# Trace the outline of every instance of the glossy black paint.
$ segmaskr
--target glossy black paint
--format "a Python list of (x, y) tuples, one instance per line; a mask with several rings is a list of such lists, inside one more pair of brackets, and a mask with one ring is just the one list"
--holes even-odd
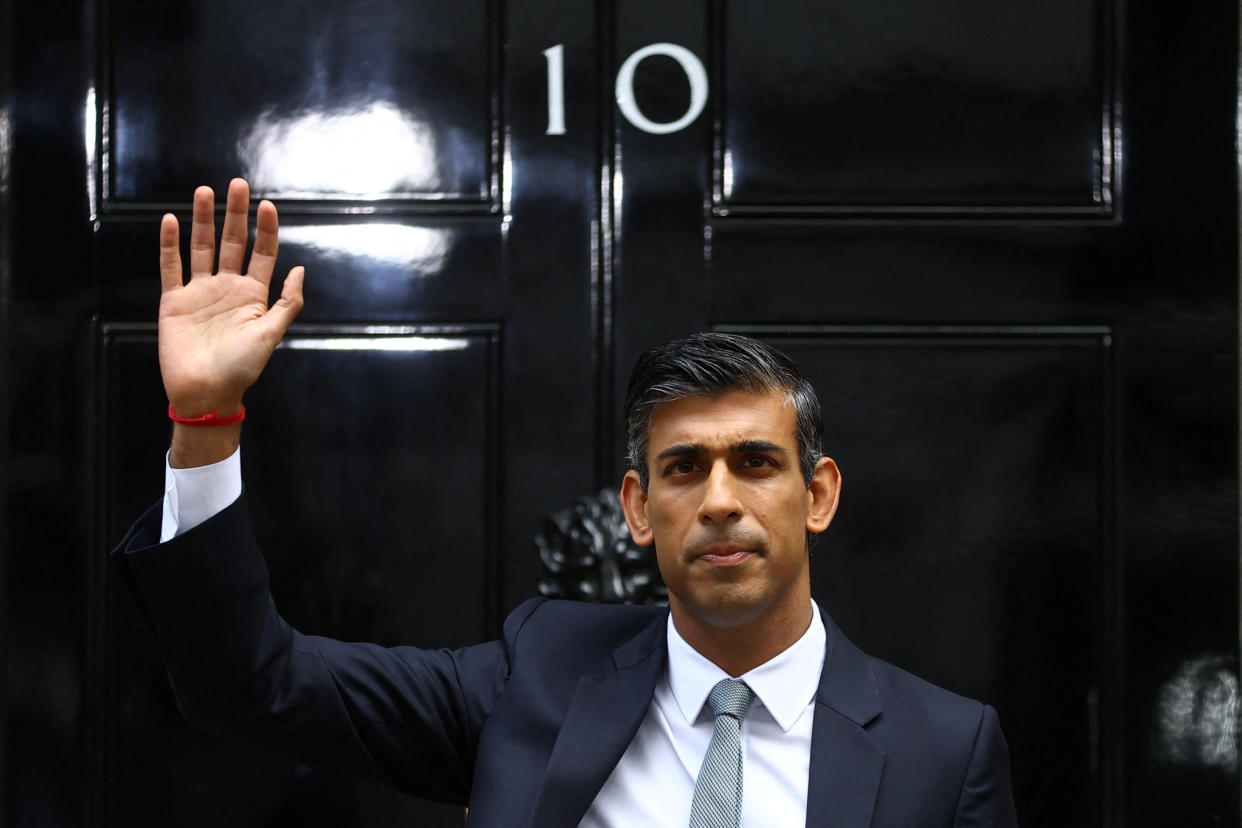
[(873, 3), (863, 15), (845, 6), (825, 6), (796, 0), (760, 5), (717, 2), (721, 114), (716, 203), (722, 213), (817, 210), (848, 215), (916, 211), (981, 210), (984, 214), (1027, 209), (1070, 214), (1108, 211), (1112, 204), (1111, 57), (1115, 34), (1111, 3), (1068, 0), (1039, 4)]
[[(494, 634), (505, 611), (536, 590), (535, 536), (545, 516), (620, 478), (619, 398), (633, 357), (651, 343), (706, 327), (746, 331), (789, 349), (822, 391), (831, 451), (846, 476), (841, 514), (814, 552), (816, 596), (858, 643), (937, 682), (996, 704), (1009, 739), (1024, 825), (1238, 825), (1238, 253), (1236, 129), (1237, 6), (1215, 0), (1150, 7), (1118, 2), (855, 4), (517, 1), (270, 4), (49, 1), (0, 5), (0, 164), (0, 289), (6, 535), (2, 550), (5, 825), (460, 824), (461, 810), (415, 802), (367, 781), (303, 767), (276, 753), (189, 730), (177, 714), (151, 641), (103, 559), (134, 514), (158, 497), (166, 425), (153, 347), (155, 226), (165, 208), (184, 214), (192, 186), (247, 173), (282, 209), (282, 266), (308, 265), (307, 307), (290, 342), (248, 398), (245, 474), (282, 608), (309, 632), (449, 646)], [(684, 131), (659, 136), (637, 130), (611, 103), (617, 68), (637, 48), (662, 41), (685, 45), (709, 69), (710, 106)], [(686, 76), (672, 59), (651, 57), (635, 71), (635, 99), (653, 120), (674, 120), (689, 102)], [(547, 135), (546, 48), (564, 44), (566, 135)]]
[[(11, 180), (13, 89), (12, 29), (13, 19), (11, 3), (0, 1), (0, 468), (7, 470), (11, 467), (9, 428), (10, 406), (10, 310), (12, 249), (12, 184)], [(10, 551), (8, 474), (4, 474), (6, 485), (5, 495), (0, 501), (0, 607), (5, 623), (0, 624), (0, 656), (6, 665), (10, 663), (9, 585)], [(0, 716), (0, 756), (7, 757), (9, 706), (8, 680), (0, 679), (0, 703), (5, 707)], [(8, 762), (0, 758), (0, 804), (9, 801), (6, 794), (9, 781)]]
[(448, 4), (391, 0), (310, 7), (297, 3), (194, 2), (168, 6), (112, 0), (107, 7), (108, 40), (105, 46), (111, 92), (109, 166), (105, 180), (108, 196), (119, 202), (181, 202), (197, 183), (247, 176), (256, 194), (287, 200), (337, 198), (368, 201), (383, 198), (487, 202), (494, 195), (492, 103), (496, 93), (495, 3), (484, 0)]

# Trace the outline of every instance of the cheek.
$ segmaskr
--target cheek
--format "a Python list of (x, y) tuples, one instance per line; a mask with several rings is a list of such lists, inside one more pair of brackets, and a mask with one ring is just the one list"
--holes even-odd
[(662, 560), (669, 550), (675, 547), (666, 515), (660, 510), (649, 505), (646, 512), (649, 527), (656, 550), (657, 558)]
[(686, 519), (687, 507), (671, 497), (662, 497), (657, 501), (649, 499), (646, 508), (647, 517), (654, 531), (664, 534), (676, 533), (682, 530), (678, 528)]
[(756, 505), (755, 512), (756, 516), (770, 532), (786, 535), (799, 535), (805, 531), (805, 523), (809, 508), (807, 498), (800, 492), (795, 493), (786, 493)]
[(664, 551), (664, 545), (657, 543), (655, 547), (657, 565), (663, 576), (672, 571), (669, 565), (671, 563), (669, 554)]
[(793, 512), (793, 506), (787, 493), (778, 491), (765, 491), (755, 498), (751, 505), (752, 514), (766, 525), (774, 527), (778, 525)]
[(671, 593), (680, 593), (684, 582), (683, 574), (676, 561), (676, 556), (662, 551), (662, 546), (657, 542), (656, 549), (656, 562), (662, 578)]

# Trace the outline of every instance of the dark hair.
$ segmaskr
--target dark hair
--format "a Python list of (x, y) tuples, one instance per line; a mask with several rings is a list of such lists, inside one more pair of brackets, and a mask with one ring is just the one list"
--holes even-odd
[(796, 412), (795, 436), (798, 445), (800, 469), (809, 488), (815, 466), (822, 454), (823, 427), (820, 402), (812, 385), (802, 377), (795, 363), (787, 356), (763, 342), (736, 334), (706, 331), (651, 348), (639, 357), (631, 374), (625, 401), (625, 415), (628, 461), (639, 474), (643, 491), (648, 488), (649, 474), (646, 455), (652, 418), (661, 404), (690, 397), (713, 396), (730, 391), (762, 392), (785, 391)]

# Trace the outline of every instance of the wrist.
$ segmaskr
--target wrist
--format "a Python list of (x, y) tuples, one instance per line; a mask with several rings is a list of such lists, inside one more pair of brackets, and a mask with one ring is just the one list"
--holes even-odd
[(220, 427), (238, 424), (244, 421), (246, 412), (243, 404), (237, 413), (223, 416), (213, 411), (202, 416), (194, 417), (185, 417), (177, 413), (170, 402), (168, 410), (168, 415), (175, 423), (199, 427)]
[(244, 411), (240, 397), (203, 395), (197, 396), (183, 396), (175, 397), (169, 394), (170, 418), (175, 412), (176, 418), (195, 419), (211, 415), (222, 417), (228, 417)]
[(236, 424), (206, 428), (174, 423), (168, 461), (173, 468), (189, 468), (213, 464), (228, 458), (240, 445), (241, 423)]

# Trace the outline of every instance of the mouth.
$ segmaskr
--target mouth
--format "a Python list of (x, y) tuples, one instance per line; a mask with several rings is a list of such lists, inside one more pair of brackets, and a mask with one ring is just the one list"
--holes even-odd
[(714, 566), (726, 567), (738, 565), (753, 555), (752, 551), (743, 547), (732, 545), (710, 547), (696, 556), (695, 560)]

